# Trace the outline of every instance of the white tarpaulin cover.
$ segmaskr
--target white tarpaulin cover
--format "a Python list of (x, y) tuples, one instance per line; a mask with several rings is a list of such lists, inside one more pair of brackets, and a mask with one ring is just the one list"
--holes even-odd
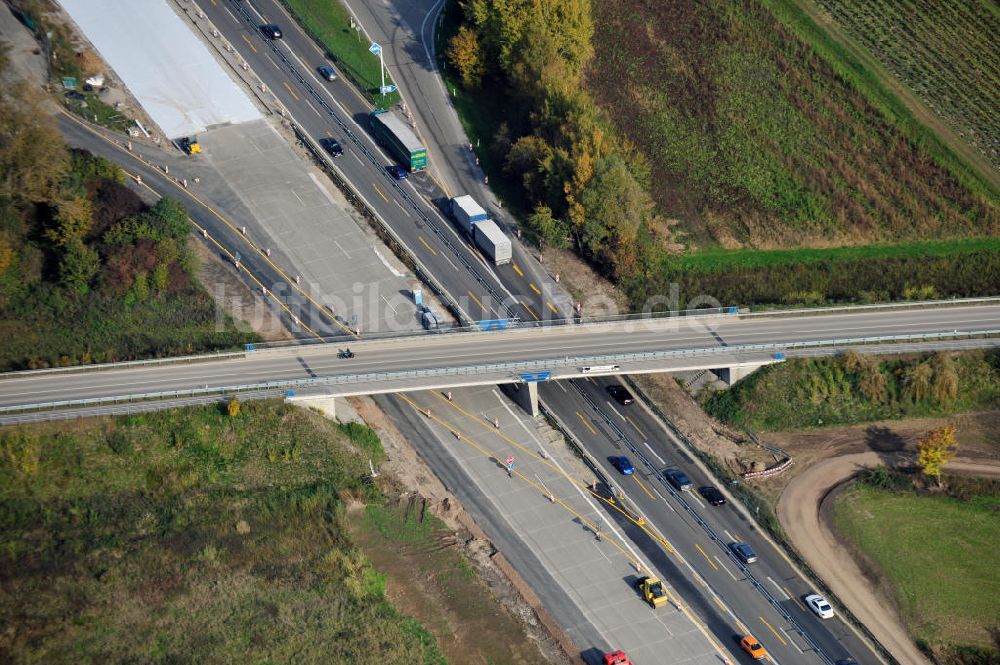
[(240, 87), (230, 78), (205, 44), (193, 33), (191, 28), (162, 0), (58, 0), (105, 60), (117, 73), (148, 114), (171, 139), (195, 135), (215, 125), (244, 122), (261, 118), (260, 113)]

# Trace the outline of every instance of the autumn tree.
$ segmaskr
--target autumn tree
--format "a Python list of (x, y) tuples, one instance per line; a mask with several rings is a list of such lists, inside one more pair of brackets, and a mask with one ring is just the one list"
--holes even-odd
[(481, 55), (481, 51), (477, 35), (474, 31), (463, 25), (449, 42), (446, 54), (450, 63), (455, 67), (461, 77), (463, 86), (470, 89), (479, 87), (485, 70)]
[(934, 479), (940, 485), (940, 479), (942, 472), (942, 467), (956, 457), (958, 444), (955, 437), (956, 427), (949, 425), (939, 428), (933, 429), (920, 438), (918, 445), (918, 458), (917, 463), (924, 475)]
[(82, 195), (73, 197), (59, 203), (53, 220), (55, 225), (46, 231), (46, 237), (59, 247), (65, 247), (75, 242), (82, 241), (90, 230), (93, 222), (92, 205), (90, 199)]

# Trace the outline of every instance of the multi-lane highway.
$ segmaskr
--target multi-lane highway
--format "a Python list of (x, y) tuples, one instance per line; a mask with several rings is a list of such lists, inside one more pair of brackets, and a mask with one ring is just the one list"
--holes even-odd
[[(665, 429), (639, 402), (624, 406), (612, 401), (606, 390), (612, 379), (581, 379), (544, 386), (541, 399), (553, 411), (576, 414), (563, 424), (590, 453), (606, 477), (624, 493), (643, 516), (664, 533), (676, 554), (668, 558), (671, 564), (667, 579), (690, 579), (685, 597), (698, 605), (711, 624), (714, 619), (722, 631), (731, 630), (734, 621), (759, 638), (779, 662), (798, 662), (810, 650), (818, 649), (830, 660), (853, 656), (861, 662), (877, 662), (863, 657), (869, 650), (853, 629), (838, 618), (823, 620), (804, 607), (802, 597), (816, 590), (796, 573), (781, 550), (771, 544), (746, 517), (731, 504), (712, 506), (695, 491), (716, 482), (701, 470), (669, 429)], [(693, 491), (678, 491), (663, 478), (664, 468), (680, 468), (693, 480)], [(734, 540), (750, 544), (760, 560), (745, 566), (727, 547)], [(626, 455), (636, 468), (635, 474), (626, 477), (611, 465), (609, 457)]]
[[(261, 80), (279, 100), (300, 131), (316, 140), (328, 136), (336, 138), (345, 148), (345, 155), (335, 161), (335, 166), (374, 212), (380, 215), (424, 266), (440, 280), (448, 280), (449, 290), (471, 320), (513, 316), (526, 320), (569, 316), (568, 301), (548, 287), (526, 255), (518, 248), (512, 264), (497, 268), (488, 264), (441, 212), (450, 193), (437, 185), (432, 171), (397, 182), (385, 168), (394, 162), (380, 150), (369, 134), (367, 115), (373, 108), (344, 80), (330, 82), (320, 79), (315, 70), (322, 64), (331, 64), (277, 3), (260, 0), (251, 3), (235, 2), (206, 3), (205, 12), (222, 35), (234, 46)], [(268, 22), (279, 22), (283, 28), (282, 40), (269, 40), (258, 28)]]
[[(549, 363), (553, 369), (577, 374), (571, 358), (614, 358), (623, 354), (707, 350), (763, 343), (785, 344), (846, 338), (958, 332), (977, 333), (1000, 329), (1000, 305), (994, 304), (777, 317), (731, 316), (673, 322), (648, 330), (623, 331), (615, 327), (564, 326), (546, 330), (404, 338), (388, 341), (350, 343), (357, 356), (349, 361), (336, 358), (334, 349), (319, 347), (249, 353), (217, 361), (155, 364), (105, 370), (23, 374), (0, 379), (0, 405), (11, 406), (59, 400), (328, 377), (448, 370), (454, 375), (470, 367), (517, 362)], [(545, 386), (542, 398), (574, 431), (612, 478), (616, 472), (605, 463), (608, 454), (629, 454), (637, 464), (638, 479), (619, 479), (621, 487), (670, 543), (676, 556), (627, 524), (622, 523), (661, 573), (684, 594), (717, 640), (731, 642), (734, 626), (761, 638), (780, 662), (829, 662), (849, 653), (864, 663), (877, 661), (851, 630), (838, 621), (821, 622), (801, 608), (798, 596), (810, 589), (790, 565), (735, 509), (708, 507), (695, 496), (672, 491), (659, 474), (664, 466), (681, 465), (699, 484), (708, 480), (652, 417), (635, 404), (626, 413), (609, 403), (600, 384), (577, 380), (574, 384)], [(343, 81), (325, 82), (314, 74), (326, 58), (273, 0), (220, 1), (203, 5), (213, 23), (277, 97), (301, 132), (315, 139), (334, 135), (347, 150), (334, 167), (460, 304), (468, 319), (519, 317), (526, 321), (569, 314), (569, 302), (552, 288), (542, 270), (518, 247), (513, 265), (494, 270), (438, 211), (443, 201), (460, 186), (472, 190), (467, 162), (444, 131), (433, 131), (433, 112), (422, 101), (415, 110), (443, 159), (431, 161), (443, 170), (397, 182), (384, 169), (390, 162), (366, 133), (369, 105)], [(730, 539), (746, 540), (755, 547), (762, 561), (749, 567), (740, 566), (724, 547)], [(426, 8), (414, 4), (394, 29), (429, 35)], [(280, 42), (267, 39), (259, 31), (260, 24), (280, 22), (286, 35)], [(383, 27), (394, 8), (364, 8)], [(651, 368), (616, 360), (622, 372)], [(424, 76), (403, 76), (410, 85), (428, 86)], [(414, 377), (409, 389), (429, 384), (426, 376)], [(211, 215), (204, 213), (204, 225), (212, 224)], [(156, 184), (169, 190), (169, 180)], [(267, 275), (267, 261), (258, 266)], [(482, 373), (479, 380), (497, 380)]]

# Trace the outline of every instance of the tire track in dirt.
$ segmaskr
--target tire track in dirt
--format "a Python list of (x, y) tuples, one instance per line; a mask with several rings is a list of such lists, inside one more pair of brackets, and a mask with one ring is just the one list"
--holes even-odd
[[(811, 567), (829, 586), (832, 591), (857, 616), (900, 663), (930, 665), (929, 661), (916, 646), (892, 605), (877, 594), (848, 550), (821, 518), (821, 506), (832, 491), (864, 469), (887, 463), (893, 457), (871, 451), (839, 456), (817, 462), (792, 480), (778, 500), (777, 509), (778, 518), (790, 541)], [(1000, 477), (1000, 466), (995, 461), (987, 462), (963, 459), (948, 464), (947, 471), (954, 473)], [(905, 454), (898, 459), (909, 459)]]

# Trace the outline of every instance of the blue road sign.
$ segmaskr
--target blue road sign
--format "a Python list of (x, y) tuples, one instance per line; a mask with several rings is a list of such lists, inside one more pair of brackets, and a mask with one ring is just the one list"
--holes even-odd
[(379, 87), (382, 95), (387, 94), (397, 91), (397, 86), (393, 84), (389, 85)]
[(509, 325), (510, 321), (509, 319), (498, 319), (494, 320), (484, 320), (477, 322), (480, 329), (485, 331), (498, 330), (504, 330)]
[(551, 371), (543, 371), (539, 372), (522, 373), (520, 376), (524, 382), (537, 382), (549, 380), (551, 376)]
[(382, 47), (377, 43), (373, 42), (369, 48), (369, 50), (372, 54), (377, 55), (381, 54)]
[(736, 307), (732, 307), (732, 306), (726, 308), (726, 313), (729, 314), (737, 314), (738, 312), (738, 308)]
[(252, 344), (246, 344), (245, 346), (245, 350), (248, 351), (253, 351), (254, 349), (254, 345)]

